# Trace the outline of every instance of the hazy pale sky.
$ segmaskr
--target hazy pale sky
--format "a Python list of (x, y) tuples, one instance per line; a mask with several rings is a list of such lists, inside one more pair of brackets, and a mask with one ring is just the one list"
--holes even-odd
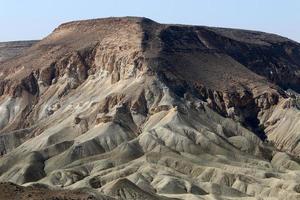
[(158, 22), (165, 23), (175, 23), (237, 28), (257, 30), (279, 34), (300, 42), (300, 0), (0, 0), (0, 41), (24, 40), (33, 39), (40, 39), (51, 33), (53, 29), (63, 22), (82, 19), (110, 17), (111, 16), (142, 16), (150, 18)]

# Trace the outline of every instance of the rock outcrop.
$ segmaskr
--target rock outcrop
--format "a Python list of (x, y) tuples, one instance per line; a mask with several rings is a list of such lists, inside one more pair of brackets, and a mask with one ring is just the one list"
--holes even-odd
[(0, 182), (12, 182), (25, 186), (42, 185), (50, 190), (61, 188), (69, 190), (86, 188), (93, 194), (93, 198), (126, 199), (300, 199), (300, 180), (298, 176), (300, 147), (298, 142), (300, 138), (299, 127), (300, 44), (276, 35), (252, 31), (194, 26), (160, 24), (145, 18), (126, 17), (89, 20), (72, 22), (61, 25), (48, 36), (17, 57), (0, 62)]

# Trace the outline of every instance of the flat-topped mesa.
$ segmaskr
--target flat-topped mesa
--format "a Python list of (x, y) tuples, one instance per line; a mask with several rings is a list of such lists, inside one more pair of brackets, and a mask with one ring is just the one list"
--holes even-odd
[[(195, 91), (204, 98), (208, 96), (197, 89), (204, 87), (216, 91), (229, 93), (239, 91), (250, 90), (254, 97), (261, 95), (263, 91), (257, 89), (258, 93), (251, 89), (270, 84), (263, 78), (255, 74), (255, 72), (281, 84), (284, 74), (276, 75), (277, 67), (285, 64), (271, 55), (273, 46), (289, 42), (286, 38), (259, 32), (229, 29), (223, 29), (195, 26), (171, 25), (162, 25), (146, 18), (126, 17), (124, 18), (112, 18), (76, 21), (63, 24), (47, 37), (38, 43), (25, 55), (11, 61), (2, 64), (1, 70), (3, 79), (1, 94), (9, 94), (13, 96), (20, 96), (23, 89), (31, 94), (38, 95), (44, 92), (47, 87), (64, 77), (70, 82), (67, 88), (74, 89), (80, 85), (90, 75), (102, 70), (107, 71), (111, 76), (111, 83), (115, 83), (122, 79), (138, 76), (146, 72), (150, 74), (157, 74), (177, 95), (181, 96), (189, 90)], [(258, 67), (265, 63), (259, 52), (265, 51), (272, 63), (266, 66), (273, 68), (270, 75), (267, 69), (258, 69)], [(257, 61), (253, 62), (241, 54), (239, 49), (244, 49), (245, 52), (251, 52)], [(295, 85), (298, 79), (292, 77), (286, 85)], [(296, 74), (290, 71), (295, 68), (289, 68), (282, 73)], [(219, 105), (219, 110), (225, 110), (224, 105)], [(284, 60), (288, 56), (283, 52)], [(293, 59), (296, 51), (292, 51)], [(295, 46), (297, 44), (290, 42)]]
[(104, 18), (92, 19), (84, 20), (72, 21), (64, 23), (60, 25), (53, 32), (58, 31), (62, 29), (69, 28), (73, 27), (72, 28), (76, 27), (77, 28), (81, 26), (86, 26), (90, 28), (94, 27), (95, 26), (108, 25), (110, 26), (123, 25), (135, 23), (150, 23), (148, 22), (154, 23), (158, 23), (150, 19), (143, 17), (132, 17), (128, 16), (130, 17), (114, 17)]
[(95, 43), (95, 42), (102, 43), (104, 49), (108, 41), (112, 46), (114, 45), (123, 46), (121, 45), (140, 44), (143, 39), (144, 34), (143, 26), (147, 24), (157, 24), (157, 23), (146, 18), (130, 17), (123, 18), (114, 18), (98, 19), (77, 21), (66, 23), (61, 25), (53, 31), (54, 32), (44, 39), (45, 44), (53, 42), (60, 43), (72, 48), (75, 50), (77, 49), (86, 47)]
[[(239, 199), (260, 198), (299, 199), (299, 181), (291, 170), (300, 170), (299, 160), (292, 156), (300, 154), (299, 113), (299, 93), (300, 47), (298, 43), (276, 35), (252, 31), (194, 26), (160, 24), (145, 18), (127, 17), (78, 21), (63, 24), (48, 36), (17, 57), (0, 63), (0, 181), (54, 188), (85, 188), (90, 192), (95, 191), (97, 196), (103, 193), (113, 198), (164, 199), (189, 199), (198, 198)], [(279, 186), (273, 184), (272, 177)], [(278, 152), (278, 149), (288, 152)]]
[[(299, 78), (295, 70), (296, 66), (300, 64), (298, 56), (299, 52), (298, 44), (281, 37), (270, 34), (252, 31), (194, 26), (172, 25), (162, 25), (146, 18), (127, 17), (123, 18), (112, 18), (76, 21), (63, 24), (57, 28), (54, 32), (33, 47), (29, 53), (25, 55), (1, 65), (1, 75), (5, 82), (12, 81), (19, 83), (23, 80), (27, 80), (33, 73), (38, 81), (48, 84), (67, 73), (78, 79), (76, 73), (68, 73), (72, 69), (84, 75), (78, 75), (85, 78), (101, 69), (110, 72), (113, 84), (121, 79), (136, 76), (141, 71), (151, 71), (160, 75), (166, 80), (172, 76), (177, 80), (171, 82), (177, 86), (176, 90), (183, 92), (178, 81), (184, 82), (188, 81), (192, 84), (203, 85), (214, 90), (228, 91), (234, 88), (244, 90), (241, 86), (253, 83), (251, 87), (256, 87), (258, 83), (264, 85), (266, 81), (256, 74), (263, 76), (285, 88), (290, 86), (297, 91), (299, 83)], [(292, 61), (288, 67), (287, 62), (288, 58)], [(248, 56), (243, 52), (252, 52)], [(84, 67), (76, 68), (77, 64)], [(269, 57), (267, 62), (264, 57)], [(47, 72), (52, 72), (47, 76)], [(43, 74), (40, 79), (39, 74)], [(15, 90), (11, 90), (13, 95)], [(288, 79), (284, 78), (289, 75)]]
[[(148, 68), (157, 71), (165, 71), (165, 67), (177, 70), (180, 74), (185, 71), (186, 67), (181, 71), (183, 63), (190, 69), (196, 67), (196, 70), (201, 71), (199, 65), (215, 65), (215, 63), (203, 63), (206, 56), (209, 60), (213, 59), (213, 54), (219, 54), (223, 58), (217, 59), (222, 63), (222, 59), (227, 59), (227, 63), (231, 62), (229, 57), (225, 58), (225, 56), (229, 56), (240, 63), (234, 63), (231, 65), (241, 64), (255, 73), (264, 76), (285, 88), (290, 87), (298, 91), (299, 78), (295, 70), (296, 65), (300, 62), (298, 57), (299, 51), (299, 44), (282, 37), (267, 33), (232, 29), (215, 28), (196, 26), (170, 25), (162, 25), (150, 20), (146, 18), (130, 17), (124, 18), (111, 18), (90, 20), (76, 21), (63, 24), (57, 28), (54, 32), (36, 45), (29, 54), (8, 63), (2, 64), (3, 75), (12, 74), (7, 78), (12, 79), (21, 80), (23, 76), (28, 76), (32, 71), (47, 67), (69, 55), (78, 52), (81, 57), (91, 68), (102, 65), (111, 65), (103, 67), (110, 72), (113, 72), (111, 60), (118, 60), (113, 57), (117, 54), (125, 54), (127, 51), (127, 57), (132, 54), (143, 53), (143, 57), (149, 62)], [(234, 82), (230, 80), (223, 81), (219, 79), (217, 89), (220, 85), (228, 89), (228, 85)], [(260, 52), (264, 52), (269, 57), (267, 62)], [(286, 62), (289, 58), (292, 62), (290, 68)], [(252, 52), (249, 56), (242, 52)], [(226, 72), (227, 68), (216, 73)], [(285, 79), (286, 75), (290, 75), (290, 79)], [(257, 58), (255, 62), (252, 62), (253, 58)], [(236, 78), (237, 73), (231, 75)], [(203, 81), (206, 85), (208, 85), (208, 81)], [(210, 74), (200, 73), (205, 76)], [(202, 61), (198, 59), (203, 57)], [(191, 59), (187, 59), (190, 55)], [(135, 58), (132, 59), (133, 63)]]
[[(146, 18), (130, 17), (123, 18), (112, 18), (76, 21), (62, 24), (52, 33), (29, 49), (27, 53), (16, 58), (1, 63), (0, 74), (0, 97), (3, 102), (11, 97), (23, 99), (20, 114), (9, 115), (11, 119), (2, 121), (2, 132), (6, 132), (21, 128), (32, 126), (36, 120), (44, 116), (45, 109), (46, 103), (53, 96), (60, 101), (73, 95), (93, 79), (97, 80), (101, 77), (108, 77), (109, 83), (99, 86), (104, 89), (118, 87), (128, 80), (133, 82), (139, 79), (157, 79), (163, 85), (167, 87), (177, 100), (189, 95), (207, 102), (208, 106), (224, 116), (238, 120), (251, 130), (262, 129), (263, 125), (267, 119), (258, 119), (262, 113), (278, 104), (280, 100), (287, 97), (282, 89), (291, 88), (298, 92), (300, 83), (298, 71), (300, 67), (300, 47), (298, 43), (276, 35), (260, 32), (232, 29), (206, 27), (202, 26), (171, 25), (158, 23)], [(29, 119), (19, 121), (24, 115)], [(144, 85), (151, 83), (144, 81)]]

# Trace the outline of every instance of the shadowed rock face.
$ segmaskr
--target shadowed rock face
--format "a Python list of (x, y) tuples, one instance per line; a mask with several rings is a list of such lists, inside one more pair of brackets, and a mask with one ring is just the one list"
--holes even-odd
[(280, 199), (299, 199), (300, 180), (298, 176), (300, 147), (299, 142), (299, 94), (300, 44), (276, 35), (252, 31), (195, 26), (173, 25), (160, 24), (145, 18), (126, 17), (71, 22), (59, 26), (53, 33), (18, 56), (0, 63), (0, 182), (12, 182), (26, 186), (41, 184), (50, 191), (60, 188), (71, 190), (84, 188), (96, 198), (125, 199), (243, 199), (271, 198)]

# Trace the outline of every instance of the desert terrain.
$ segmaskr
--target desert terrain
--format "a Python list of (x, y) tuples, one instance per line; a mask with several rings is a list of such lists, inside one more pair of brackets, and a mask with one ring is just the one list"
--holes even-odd
[(162, 24), (146, 18), (124, 17), (69, 22), (61, 25), (48, 36), (40, 41), (20, 43), (23, 49), (11, 50), (11, 45), (0, 45), (0, 183), (0, 199), (160, 199), (213, 200), (300, 199), (300, 104), (299, 100), (300, 84), (300, 44), (287, 38), (262, 32), (201, 26)]

